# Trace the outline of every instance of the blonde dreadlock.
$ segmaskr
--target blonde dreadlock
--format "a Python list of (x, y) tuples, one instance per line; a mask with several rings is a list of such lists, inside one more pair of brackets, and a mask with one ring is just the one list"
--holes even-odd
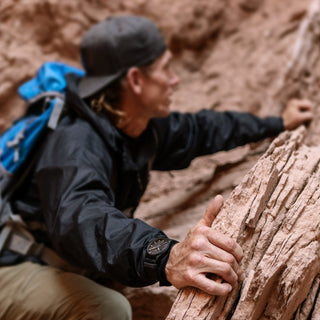
[[(120, 110), (119, 111), (119, 107), (124, 86), (125, 76), (121, 77), (112, 83), (106, 88), (99, 92), (93, 96), (90, 102), (90, 107), (96, 112), (102, 114), (107, 114), (117, 127), (121, 121), (126, 117), (126, 113)], [(148, 65), (140, 66), (140, 70), (146, 74), (149, 74), (152, 70), (154, 65), (154, 61)]]
[(116, 125), (126, 116), (125, 112), (119, 110), (119, 105), (121, 100), (121, 96), (123, 89), (123, 77), (110, 84), (109, 86), (92, 97), (90, 104), (90, 108), (99, 114), (107, 114), (110, 118)]

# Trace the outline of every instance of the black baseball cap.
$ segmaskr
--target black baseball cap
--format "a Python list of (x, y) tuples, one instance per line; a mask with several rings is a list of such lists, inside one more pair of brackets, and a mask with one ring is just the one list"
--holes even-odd
[(104, 88), (117, 79), (125, 74), (130, 67), (146, 65), (153, 62), (165, 52), (166, 46), (163, 36), (155, 24), (147, 18), (140, 16), (113, 16), (106, 19), (93, 26), (84, 36), (81, 43), (80, 48), (81, 57), (83, 66), (86, 72), (85, 76), (80, 80), (79, 87), (79, 93), (82, 98), (89, 97)]

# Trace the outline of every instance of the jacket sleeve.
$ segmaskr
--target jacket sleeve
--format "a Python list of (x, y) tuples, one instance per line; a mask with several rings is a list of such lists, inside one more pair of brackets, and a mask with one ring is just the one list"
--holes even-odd
[(195, 157), (214, 153), (220, 151), (226, 151), (242, 145), (269, 137), (275, 136), (284, 130), (282, 118), (278, 117), (274, 117), (260, 118), (248, 113), (234, 112), (217, 112), (210, 110), (202, 110), (197, 113), (180, 113), (174, 112), (169, 117), (161, 119), (157, 119), (152, 122), (158, 137), (158, 147), (157, 155), (153, 164), (153, 170), (176, 170), (186, 168)]
[(139, 219), (129, 219), (115, 207), (115, 196), (111, 186), (110, 176), (113, 169), (111, 157), (102, 141), (89, 135), (82, 128), (80, 132), (69, 131), (54, 132), (54, 139), (48, 139), (36, 168), (36, 181), (40, 193), (42, 212), (53, 247), (65, 259), (76, 266), (87, 270), (95, 277), (112, 279), (129, 286), (145, 286), (159, 281), (159, 276), (150, 276), (143, 265), (146, 246), (152, 240), (158, 237), (166, 238), (165, 234), (161, 231), (148, 225)]

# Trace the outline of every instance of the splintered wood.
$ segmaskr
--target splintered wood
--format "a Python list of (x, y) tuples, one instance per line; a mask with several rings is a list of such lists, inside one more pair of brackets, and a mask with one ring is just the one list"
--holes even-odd
[[(244, 250), (244, 258), (241, 264), (246, 274), (245, 280), (226, 297), (210, 296), (194, 288), (186, 288), (180, 291), (166, 320), (186, 320), (190, 319), (209, 320), (320, 320), (320, 146), (314, 146), (313, 141), (319, 132), (318, 116), (311, 124), (313, 136), (308, 136), (305, 128), (301, 127), (292, 132), (285, 132), (275, 139), (265, 154), (250, 171), (241, 183), (232, 193), (214, 222), (213, 227), (237, 240)], [(283, 104), (294, 95), (305, 97), (319, 103), (319, 71), (320, 0), (313, 0), (300, 27), (293, 49), (292, 56), (274, 93), (271, 97), (270, 108), (278, 103)], [(308, 142), (309, 147), (302, 143), (305, 137)], [(316, 107), (316, 116), (320, 110)]]
[(263, 156), (234, 190), (218, 215), (212, 227), (234, 238), (243, 248), (245, 257), (241, 264), (246, 274), (244, 282), (227, 297), (210, 296), (193, 288), (181, 289), (166, 320), (194, 319), (241, 320), (269, 319), (320, 320), (320, 308), (319, 284), (320, 264), (320, 147), (307, 147), (302, 142), (306, 132), (304, 126), (290, 133), (285, 132), (275, 139)]

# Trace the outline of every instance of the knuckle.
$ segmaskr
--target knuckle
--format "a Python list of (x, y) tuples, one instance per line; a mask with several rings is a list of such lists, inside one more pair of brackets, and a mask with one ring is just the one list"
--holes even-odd
[(209, 283), (211, 284), (208, 284), (204, 287), (204, 291), (208, 292), (209, 294), (216, 295), (220, 295), (220, 292), (218, 291), (222, 290), (215, 284), (217, 283)]
[(230, 255), (226, 255), (225, 259), (224, 259), (227, 264), (231, 266), (235, 264), (236, 262), (236, 260), (234, 256)]
[(191, 253), (189, 258), (190, 264), (191, 266), (195, 266), (199, 265), (203, 263), (203, 257), (200, 253), (196, 252), (192, 252), (194, 253)]
[(183, 277), (185, 282), (189, 284), (195, 283), (194, 282), (194, 275), (192, 271), (191, 270), (187, 270), (184, 274)]
[(194, 238), (191, 244), (191, 248), (196, 251), (198, 251), (202, 249), (205, 245), (205, 238), (201, 237), (202, 236), (198, 236)]
[(237, 243), (232, 239), (228, 239), (226, 242), (227, 250), (230, 252), (234, 252), (237, 246)]
[(200, 235), (204, 234), (207, 234), (208, 230), (208, 227), (204, 226), (198, 226), (196, 232), (197, 230), (197, 234), (202, 234)]
[(231, 271), (233, 270), (230, 264), (226, 263), (223, 263), (221, 268), (221, 272), (226, 275), (230, 275), (234, 272)]
[(216, 283), (217, 282), (212, 282), (204, 287), (204, 290), (210, 294), (213, 295), (224, 296), (230, 293), (230, 288), (228, 285), (224, 284)]

